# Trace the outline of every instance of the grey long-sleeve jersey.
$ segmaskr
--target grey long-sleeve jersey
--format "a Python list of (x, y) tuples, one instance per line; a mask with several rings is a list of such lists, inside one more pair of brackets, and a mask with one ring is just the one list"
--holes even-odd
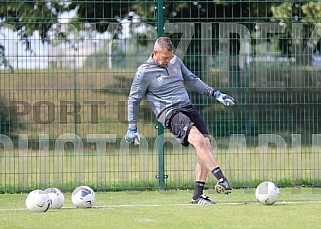
[(186, 87), (199, 93), (209, 96), (213, 96), (214, 89), (206, 84), (198, 77), (188, 70), (180, 58), (174, 55), (169, 64), (165, 68), (155, 63), (152, 56), (137, 69), (131, 88), (128, 100), (128, 113), (129, 129), (137, 129), (137, 123), (138, 105), (145, 96), (150, 106), (158, 121), (164, 125), (166, 115), (172, 110), (191, 104), (186, 88)]

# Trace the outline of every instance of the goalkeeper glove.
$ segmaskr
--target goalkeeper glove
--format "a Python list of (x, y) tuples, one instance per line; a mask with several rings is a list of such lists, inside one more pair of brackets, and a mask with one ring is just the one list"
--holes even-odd
[(140, 139), (139, 135), (137, 131), (137, 129), (128, 129), (127, 133), (126, 134), (125, 139), (127, 143), (134, 143), (135, 145), (139, 145), (140, 143)]
[(219, 91), (215, 91), (213, 94), (214, 97), (221, 103), (226, 106), (231, 106), (235, 105), (234, 99), (230, 96), (222, 93)]

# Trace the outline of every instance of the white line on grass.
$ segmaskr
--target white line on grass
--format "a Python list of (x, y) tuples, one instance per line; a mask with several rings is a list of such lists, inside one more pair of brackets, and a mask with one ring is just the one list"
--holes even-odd
[[(102, 209), (125, 208), (128, 207), (163, 207), (170, 206), (168, 207), (175, 206), (200, 206), (198, 205), (193, 205), (189, 203), (185, 204), (128, 204), (116, 205), (98, 206), (94, 206), (91, 208)], [(277, 205), (282, 205), (301, 204), (321, 204), (321, 200), (319, 201), (311, 200), (308, 200), (304, 201), (280, 201), (274, 204)], [(261, 204), (255, 201), (248, 201), (246, 202), (224, 202), (218, 203), (212, 206), (219, 205), (257, 205)], [(27, 208), (0, 208), (0, 211), (18, 211), (27, 210)], [(72, 206), (65, 206), (61, 208), (64, 209), (77, 209), (76, 207)], [(50, 211), (55, 210), (60, 210), (58, 209), (49, 209)]]
[[(95, 208), (113, 208), (132, 207), (155, 207), (174, 206), (196, 206), (198, 205), (193, 205), (189, 203), (187, 204), (137, 204), (117, 205), (99, 206), (95, 206)], [(308, 200), (306, 201), (280, 201), (276, 203), (274, 204), (276, 205), (280, 205), (301, 204), (321, 204), (321, 201)], [(244, 202), (221, 202), (214, 205), (255, 205), (255, 204), (259, 205), (260, 203), (256, 201), (248, 201)]]

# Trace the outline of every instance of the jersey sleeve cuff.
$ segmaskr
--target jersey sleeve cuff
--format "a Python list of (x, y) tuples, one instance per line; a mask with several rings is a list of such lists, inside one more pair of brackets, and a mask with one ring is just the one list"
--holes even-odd
[(137, 125), (135, 124), (129, 124), (128, 129), (137, 129)]

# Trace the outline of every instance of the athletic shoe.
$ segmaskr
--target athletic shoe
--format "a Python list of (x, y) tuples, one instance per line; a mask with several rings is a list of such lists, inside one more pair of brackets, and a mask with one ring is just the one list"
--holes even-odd
[(222, 194), (220, 193), (230, 194), (232, 189), (229, 184), (226, 178), (221, 178), (221, 180), (220, 178), (215, 186), (215, 191), (216, 189), (217, 193)]
[(202, 204), (200, 205), (209, 204), (215, 204), (215, 202), (209, 199), (209, 197), (205, 195), (201, 195), (200, 197), (195, 200), (193, 199), (191, 203), (194, 204)]

